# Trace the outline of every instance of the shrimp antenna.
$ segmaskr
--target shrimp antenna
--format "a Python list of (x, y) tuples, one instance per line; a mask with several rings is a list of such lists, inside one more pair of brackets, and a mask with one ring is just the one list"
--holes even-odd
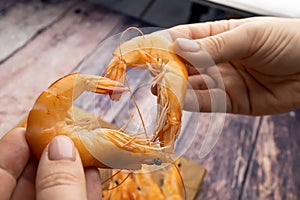
[(120, 170), (115, 173), (110, 177), (101, 182), (101, 184), (103, 184), (107, 182), (107, 181), (111, 179), (115, 176), (121, 172), (121, 170)]
[(123, 55), (121, 49), (122, 40), (125, 34), (130, 30), (135, 30), (139, 32), (143, 38), (145, 37), (143, 32), (141, 31), (142, 30), (136, 27), (129, 27), (123, 31), (120, 37), (119, 44), (119, 51), (121, 59), (121, 60), (125, 60), (123, 59)]
[(122, 184), (128, 179), (131, 174), (132, 173), (128, 173), (128, 175), (119, 183), (115, 186), (111, 188), (106, 189), (108, 190), (112, 190), (118, 187)]
[[(182, 175), (181, 175), (179, 167), (180, 167), (179, 164), (181, 165), (179, 161), (178, 165), (174, 163), (171, 164), (174, 165), (175, 168), (180, 178), (180, 182), (181, 182), (183, 188), (184, 198), (186, 200), (187, 198), (186, 188), (184, 182)], [(178, 158), (175, 162), (180, 159)]]
[(130, 122), (133, 118), (133, 115), (130, 111), (129, 118), (124, 125), (120, 128), (119, 127), (119, 131), (121, 131), (125, 132), (125, 131), (127, 128)]
[[(147, 133), (144, 121), (141, 113), (135, 98), (131, 89), (129, 85), (129, 84), (126, 74), (124, 76), (126, 82), (128, 86), (129, 91), (132, 99), (134, 103), (136, 108), (137, 108), (138, 113), (142, 123), (146, 139), (149, 139), (149, 137)], [(125, 34), (126, 33), (130, 30), (135, 30), (139, 32), (142, 36), (143, 38), (145, 37), (143, 32), (139, 28), (135, 27), (130, 27), (126, 29), (122, 32), (122, 33), (120, 37), (119, 46), (119, 51), (121, 60), (124, 61), (122, 52), (121, 48), (122, 40)]]
[(125, 75), (125, 80), (128, 86), (129, 91), (132, 99), (134, 103), (136, 108), (137, 108), (138, 113), (141, 120), (141, 122), (143, 126), (144, 131), (146, 139), (149, 139), (149, 137), (147, 133), (146, 127), (144, 122), (143, 117), (137, 103), (132, 91), (129, 84), (127, 77)]

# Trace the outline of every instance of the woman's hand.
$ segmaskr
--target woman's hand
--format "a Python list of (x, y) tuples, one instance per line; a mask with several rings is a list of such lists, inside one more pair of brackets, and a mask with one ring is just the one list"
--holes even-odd
[[(231, 20), (176, 26), (170, 29), (181, 33), (185, 35), (187, 39), (181, 38), (174, 41), (174, 51), (194, 66), (189, 68), (189, 81), (193, 89), (188, 89), (185, 109), (192, 110), (195, 103), (200, 105), (200, 111), (209, 112), (213, 111), (222, 112), (225, 110), (211, 110), (211, 105), (212, 99), (216, 102), (221, 104), (222, 98), (218, 98), (220, 95), (225, 93), (226, 99), (226, 112), (242, 114), (256, 115), (280, 113), (292, 110), (300, 107), (300, 19), (290, 19), (262, 17), (237, 20)], [(197, 97), (197, 101), (191, 97), (191, 93), (195, 93)], [(211, 67), (216, 64), (218, 67)], [(220, 73), (222, 78), (217, 75)]]
[(66, 199), (76, 199), (80, 200), (87, 199), (101, 199), (101, 185), (98, 170), (90, 168), (84, 170), (81, 161), (80, 157), (72, 141), (67, 137), (63, 136), (55, 137), (49, 145), (45, 149), (40, 159), (39, 163), (30, 156), (30, 152), (25, 137), (25, 128), (15, 128), (3, 137), (0, 141), (0, 193), (1, 199), (17, 199), (30, 200), (34, 199), (41, 200)]

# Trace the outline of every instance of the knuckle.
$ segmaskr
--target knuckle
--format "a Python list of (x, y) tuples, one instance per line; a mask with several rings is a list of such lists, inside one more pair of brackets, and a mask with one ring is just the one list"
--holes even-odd
[(223, 49), (225, 45), (225, 41), (222, 35), (217, 35), (214, 37), (207, 38), (210, 40), (211, 44), (212, 45), (213, 45), (215, 49), (219, 50)]
[[(207, 38), (209, 44), (208, 44), (207, 48), (211, 49), (208, 51), (212, 54), (211, 55), (215, 61), (216, 62), (223, 59), (224, 55), (224, 51), (223, 51), (226, 44), (226, 42), (223, 36), (221, 35), (215, 35), (215, 36)], [(216, 58), (214, 57), (213, 55), (215, 55), (218, 57)], [(218, 59), (216, 60), (214, 59)]]
[(39, 190), (43, 190), (56, 187), (73, 185), (78, 184), (76, 183), (80, 182), (79, 178), (75, 175), (71, 173), (67, 172), (54, 172), (56, 173), (52, 173), (44, 177), (43, 177), (41, 181), (37, 183), (37, 187)]

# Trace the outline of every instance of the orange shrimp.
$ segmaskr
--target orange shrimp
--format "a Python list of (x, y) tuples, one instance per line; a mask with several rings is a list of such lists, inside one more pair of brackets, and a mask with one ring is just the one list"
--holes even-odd
[(130, 172), (122, 171), (116, 172), (116, 170), (113, 170), (113, 173), (116, 174), (113, 179), (113, 180), (110, 184), (109, 189), (103, 191), (102, 194), (102, 199), (105, 200), (115, 199), (122, 200), (143, 200), (145, 199), (142, 194), (136, 182), (132, 179), (132, 175)]
[[(159, 139), (161, 146), (170, 146), (169, 150), (173, 151), (174, 145), (174, 141), (180, 132), (182, 109), (187, 87), (187, 80), (188, 74), (186, 68), (186, 63), (172, 51), (172, 44), (169, 35), (161, 35), (161, 32), (156, 32), (154, 33), (134, 38), (121, 44), (113, 53), (114, 56), (103, 75), (113, 80), (119, 81), (124, 83), (126, 72), (126, 68), (129, 67), (140, 69), (149, 69), (151, 73), (155, 76), (152, 83), (157, 86), (157, 90), (158, 114), (156, 126), (154, 129), (152, 141)], [(114, 100), (118, 100), (121, 94), (119, 94), (110, 96)]]
[(137, 172), (133, 173), (126, 171), (114, 171), (113, 180), (110, 184), (108, 189), (103, 190), (102, 196), (104, 200), (112, 200), (116, 199), (123, 200), (137, 200), (135, 199), (144, 200), (150, 200), (154, 199), (161, 200), (180, 200), (184, 199), (185, 195), (185, 190), (183, 182), (181, 175), (180, 162), (175, 162), (178, 164), (173, 164), (168, 167), (161, 176), (163, 181), (162, 184), (158, 183), (154, 178), (152, 172), (156, 173), (158, 172), (151, 171), (149, 167), (144, 165), (142, 169)]
[(160, 200), (164, 200), (165, 198), (160, 188), (154, 179), (152, 175), (150, 170), (145, 166), (143, 166), (142, 170), (139, 172), (134, 174), (134, 179), (137, 184), (139, 187), (145, 199), (149, 200), (153, 199)]
[(84, 166), (92, 166), (106, 168), (140, 169), (142, 164), (159, 164), (163, 161), (167, 161), (166, 154), (161, 153), (162, 148), (152, 143), (148, 140), (134, 136), (127, 135), (122, 131), (99, 127), (95, 122), (94, 126), (87, 126), (78, 119), (75, 120), (72, 110), (73, 101), (85, 91), (103, 94), (122, 93), (129, 90), (122, 84), (104, 77), (81, 74), (70, 74), (56, 81), (46, 90), (39, 96), (29, 114), (27, 122), (27, 126), (26, 137), (33, 153), (39, 158), (43, 150), (53, 137), (60, 135), (66, 135), (72, 139), (80, 154)]
[[(180, 165), (181, 165), (178, 161), (177, 164), (172, 164), (168, 169), (164, 178), (164, 182), (162, 188), (162, 190), (166, 198), (166, 200), (182, 200), (183, 198), (183, 189), (185, 189), (183, 183), (183, 178), (182, 180)], [(184, 192), (184, 195), (186, 195), (186, 192)]]

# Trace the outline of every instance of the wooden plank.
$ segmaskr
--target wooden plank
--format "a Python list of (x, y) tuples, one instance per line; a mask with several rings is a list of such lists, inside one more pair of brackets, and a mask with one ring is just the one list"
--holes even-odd
[(299, 199), (300, 195), (300, 153), (299, 155), (300, 147), (300, 136), (299, 132), (300, 128), (300, 110), (280, 115), (268, 116), (263, 118), (262, 126), (259, 132), (257, 143), (247, 178), (244, 191), (240, 199), (253, 199), (276, 200), (286, 199), (293, 200)]
[(54, 22), (61, 18), (62, 16), (74, 3), (69, 1), (58, 4), (44, 4), (40, 1), (31, 0), (24, 2), (21, 1), (5, 12), (0, 16), (0, 39), (1, 43), (0, 50), (0, 63), (6, 58), (21, 48), (25, 45), (41, 31), (47, 27)]
[[(2, 135), (10, 129), (19, 121), (23, 114), (27, 113), (40, 92), (45, 89), (48, 85), (58, 78), (70, 72), (81, 62), (84, 57), (94, 49), (99, 42), (115, 31), (114, 29), (127, 20), (127, 18), (115, 13), (88, 3), (83, 3), (71, 9), (63, 18), (48, 29), (39, 35), (25, 47), (1, 65), (0, 66), (0, 104), (5, 106), (0, 107), (0, 135)], [(78, 13), (79, 8), (82, 12)]]
[[(227, 114), (222, 132), (218, 141), (211, 152), (205, 157), (201, 159), (198, 157), (201, 146), (208, 129), (209, 125), (214, 125), (215, 122), (210, 121), (211, 117), (210, 114), (198, 113), (193, 113), (193, 115), (190, 119), (186, 129), (181, 133), (181, 137), (186, 137), (185, 144), (180, 145), (186, 149), (183, 156), (201, 165), (208, 170), (201, 190), (199, 192), (197, 199), (238, 199), (243, 183), (245, 174), (248, 167), (248, 161), (255, 144), (257, 131), (260, 125), (260, 118), (237, 115), (231, 115)], [(192, 141), (190, 144), (186, 141)]]

